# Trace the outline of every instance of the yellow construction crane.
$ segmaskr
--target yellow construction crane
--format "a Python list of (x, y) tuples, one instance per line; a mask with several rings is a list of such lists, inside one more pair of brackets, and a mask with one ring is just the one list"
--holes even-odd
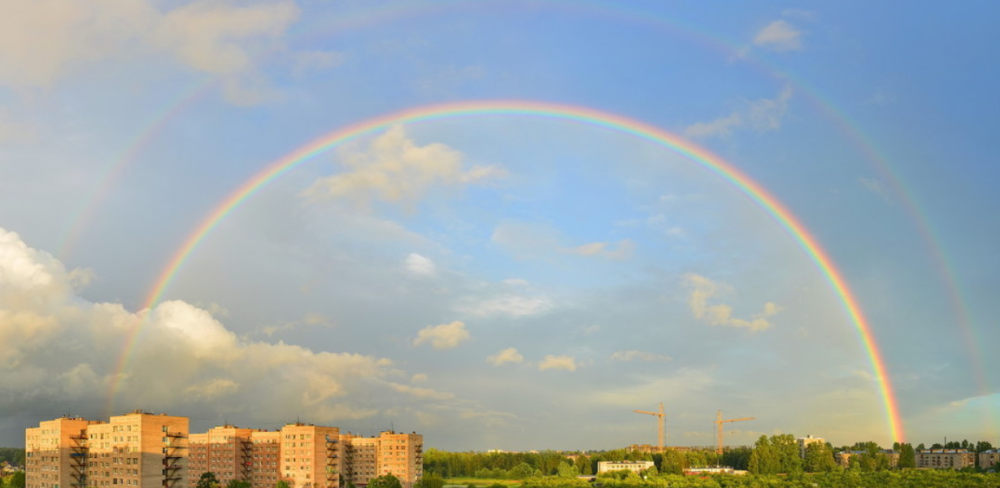
[(637, 410), (633, 410), (634, 413), (648, 414), (658, 417), (658, 447), (659, 451), (663, 452), (664, 442), (664, 420), (665, 416), (664, 409), (662, 401), (659, 405), (659, 412), (653, 412)]
[(718, 443), (717, 454), (722, 455), (723, 451), (723, 423), (742, 421), (750, 420), (754, 420), (756, 418), (750, 417), (731, 419), (723, 419), (721, 410), (719, 410), (717, 414), (717, 418), (715, 421), (718, 427)]

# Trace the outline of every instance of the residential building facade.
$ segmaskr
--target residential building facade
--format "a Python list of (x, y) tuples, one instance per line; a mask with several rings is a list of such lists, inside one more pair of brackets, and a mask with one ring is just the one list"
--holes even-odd
[(373, 477), (393, 473), (405, 488), (412, 488), (422, 478), (423, 454), (423, 437), (417, 433), (405, 434), (388, 431), (372, 438), (340, 433), (339, 428), (300, 423), (287, 424), (276, 432), (222, 425), (203, 433), (189, 434), (188, 418), (136, 411), (129, 414), (113, 417), (107, 422), (70, 418), (41, 422), (38, 427), (26, 429), (26, 488), (106, 488), (119, 486), (145, 488), (194, 488), (203, 473), (212, 472), (223, 487), (233, 480), (249, 482), (253, 488), (273, 488), (281, 480), (293, 488), (339, 488), (343, 479), (364, 488)]
[(948, 469), (960, 469), (973, 466), (975, 462), (975, 454), (967, 450), (955, 449), (933, 449), (931, 450), (920, 450), (915, 453), (916, 463), (916, 467), (921, 468)]
[(979, 453), (978, 466), (983, 469), (990, 469), (996, 466), (1000, 461), (1000, 449), (993, 449), (991, 450), (983, 451)]

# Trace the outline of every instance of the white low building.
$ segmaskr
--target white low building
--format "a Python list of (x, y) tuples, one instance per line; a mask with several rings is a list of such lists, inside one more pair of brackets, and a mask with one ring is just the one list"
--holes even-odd
[(600, 461), (598, 464), (598, 474), (616, 471), (627, 470), (637, 474), (654, 466), (654, 462), (650, 461)]

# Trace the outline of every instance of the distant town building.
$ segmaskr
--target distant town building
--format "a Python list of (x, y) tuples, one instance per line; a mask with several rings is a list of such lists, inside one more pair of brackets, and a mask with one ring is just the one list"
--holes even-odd
[(272, 488), (281, 480), (295, 488), (339, 488), (341, 476), (357, 486), (365, 487), (372, 478), (390, 473), (397, 477), (405, 488), (411, 488), (422, 478), (423, 438), (418, 433), (402, 434), (390, 431), (371, 438), (341, 433), (338, 428), (299, 423), (289, 424), (276, 432), (225, 425), (213, 428), (204, 433), (188, 434), (188, 418), (136, 411), (126, 415), (113, 417), (107, 423), (76, 418), (65, 418), (42, 422), (36, 427), (26, 429), (26, 488), (102, 488), (123, 485), (141, 488), (194, 488), (203, 473), (212, 472), (223, 487), (233, 480), (250, 482), (253, 488)]
[(813, 437), (812, 435), (808, 435), (804, 438), (800, 438), (796, 440), (798, 444), (800, 453), (800, 457), (804, 459), (805, 457), (808, 446), (815, 443), (824, 444), (825, 440), (822, 438)]
[[(866, 451), (844, 451), (837, 453), (836, 458), (838, 465), (846, 469), (850, 467), (850, 459), (851, 457), (863, 455), (869, 453)], [(900, 459), (900, 453), (892, 450), (880, 450), (879, 453), (884, 455), (888, 458), (889, 467), (893, 469), (897, 467)]]
[(955, 449), (934, 449), (930, 450), (920, 450), (915, 453), (917, 468), (948, 469), (960, 469), (973, 466), (975, 461), (975, 454), (967, 450)]
[(980, 452), (979, 456), (979, 460), (978, 467), (985, 469), (989, 469), (997, 465), (997, 463), (1000, 463), (1000, 449), (989, 450)]
[(626, 470), (633, 472), (637, 474), (654, 466), (653, 461), (600, 461), (598, 464), (598, 474), (615, 471)]

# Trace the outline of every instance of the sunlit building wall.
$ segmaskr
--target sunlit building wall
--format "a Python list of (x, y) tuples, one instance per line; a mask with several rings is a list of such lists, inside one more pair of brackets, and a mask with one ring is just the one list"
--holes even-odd
[(922, 450), (916, 452), (916, 467), (921, 468), (952, 469), (960, 469), (973, 466), (975, 461), (975, 454), (967, 450), (956, 450), (935, 449), (931, 450)]
[(25, 429), (25, 452), (26, 488), (82, 488), (86, 486), (87, 464), (86, 432), (88, 427), (98, 422), (77, 418), (62, 418), (41, 422), (38, 427)]

